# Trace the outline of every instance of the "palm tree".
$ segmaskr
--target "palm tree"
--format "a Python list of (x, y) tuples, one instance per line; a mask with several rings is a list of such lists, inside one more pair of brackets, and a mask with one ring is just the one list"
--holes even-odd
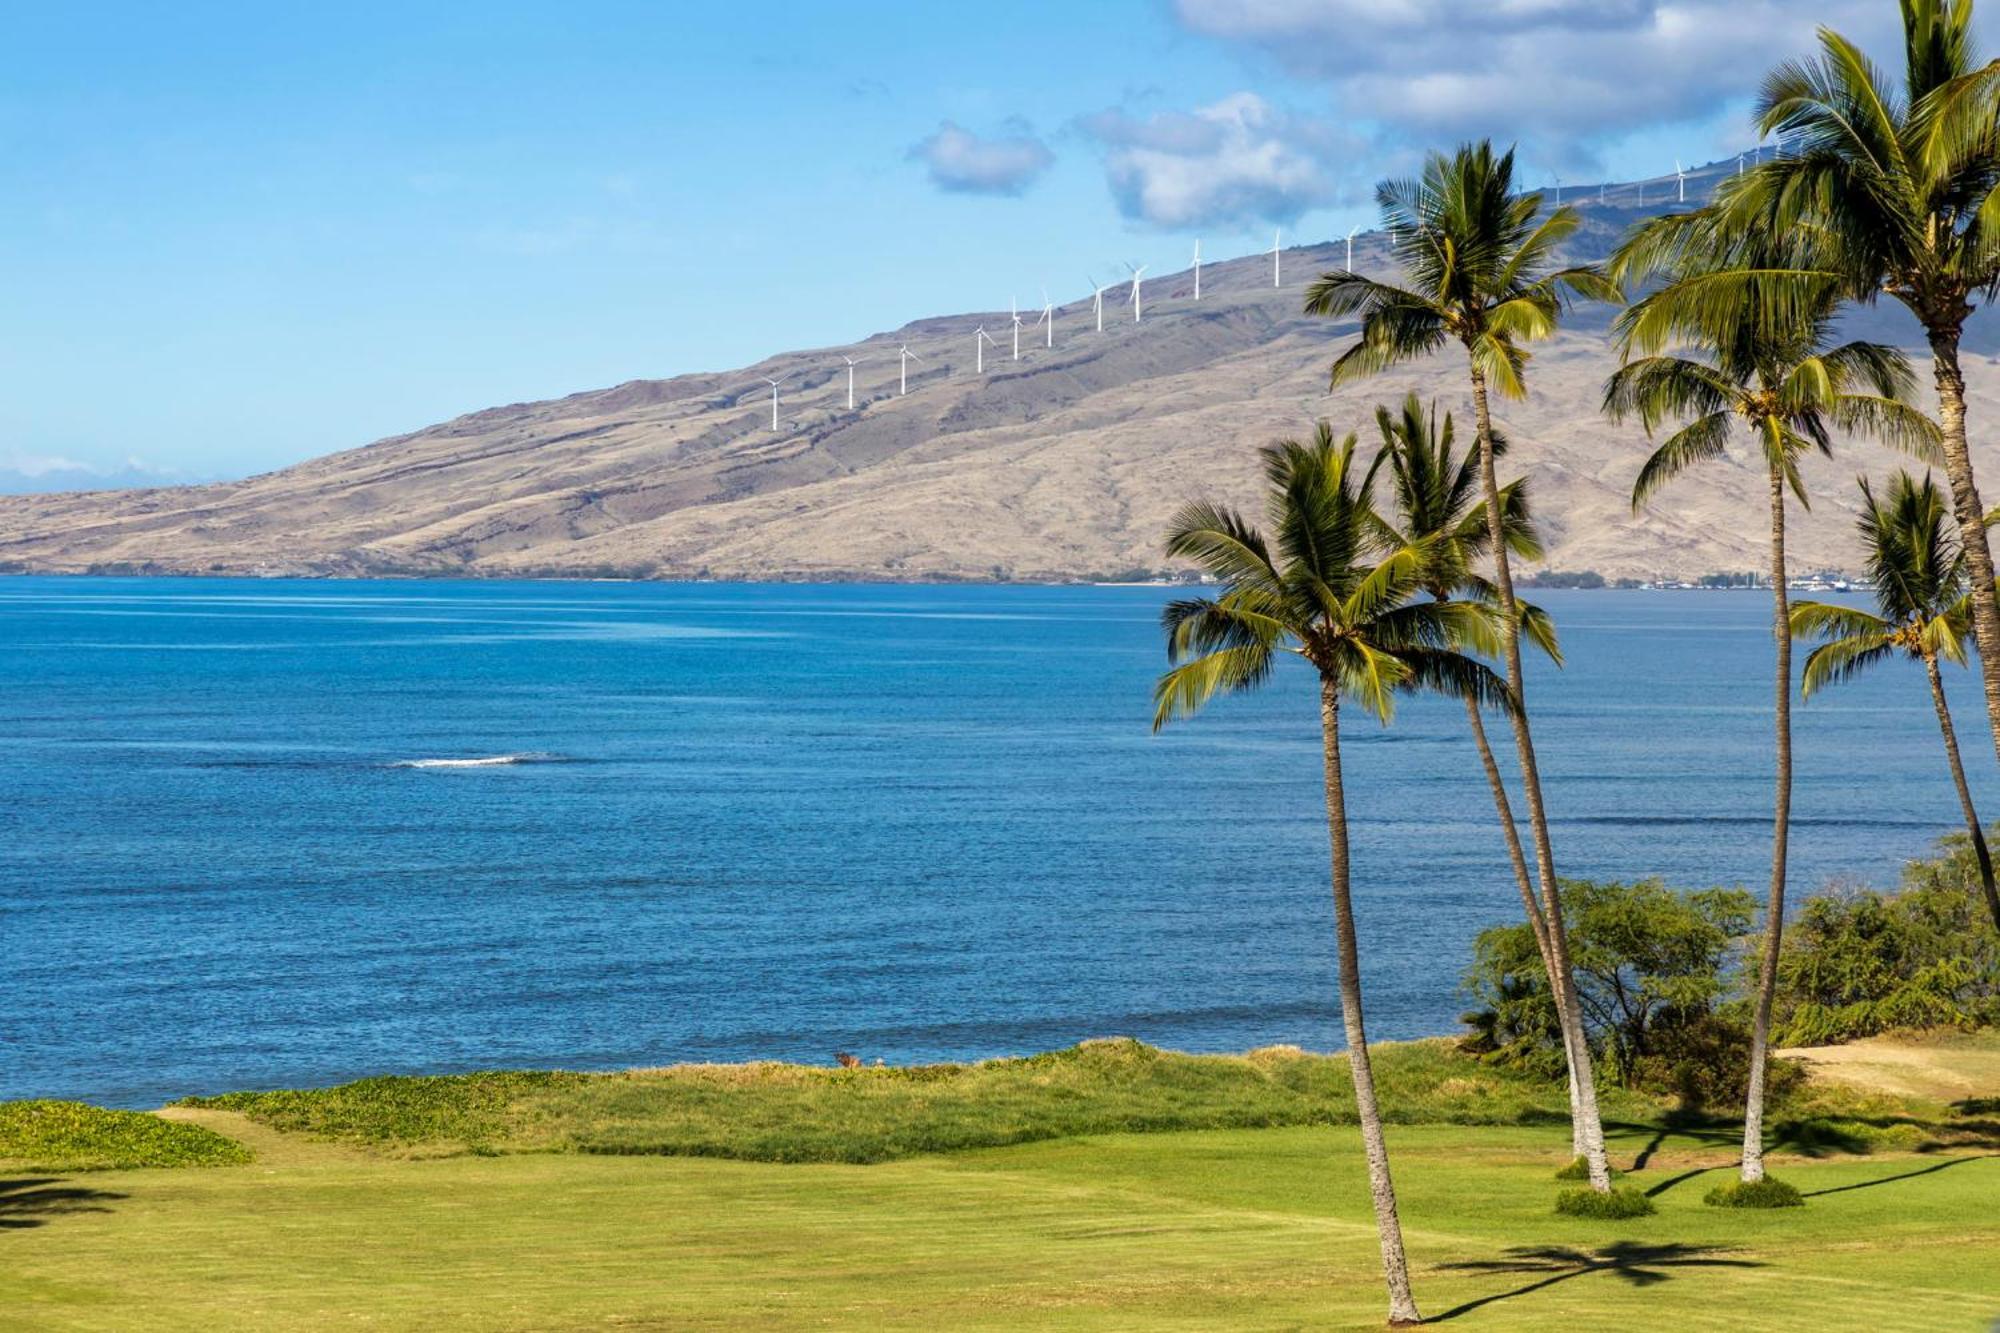
[(1593, 1188), (1608, 1192), (1610, 1184), (1591, 1063), (1574, 986), (1552, 847), (1528, 715), (1519, 641), (1521, 630), (1496, 476), (1489, 388), (1509, 398), (1525, 397), (1526, 343), (1550, 336), (1573, 297), (1619, 300), (1618, 287), (1594, 267), (1556, 267), (1556, 248), (1581, 225), (1574, 208), (1543, 209), (1540, 193), (1514, 194), (1512, 151), (1497, 156), (1484, 140), (1447, 155), (1431, 153), (1418, 180), (1384, 181), (1376, 190), (1388, 243), (1411, 285), (1402, 288), (1343, 270), (1324, 274), (1307, 289), (1306, 312), (1329, 317), (1361, 315), (1360, 340), (1335, 359), (1330, 380), (1336, 386), (1459, 342), (1468, 357), (1484, 500), (1507, 681), (1514, 705), (1509, 711), (1529, 821), (1552, 962), (1552, 989), (1578, 1103), (1577, 1130)]
[(1262, 450), (1272, 542), (1231, 509), (1204, 503), (1189, 504), (1175, 517), (1167, 543), (1169, 556), (1192, 559), (1225, 586), (1220, 596), (1174, 601), (1163, 612), (1171, 667), (1155, 688), (1155, 730), (1175, 717), (1194, 714), (1220, 691), (1250, 690), (1268, 680), (1283, 653), (1303, 659), (1318, 675), (1340, 1002), (1394, 1325), (1422, 1321), (1412, 1296), (1365, 1027), (1350, 889), (1349, 845), (1340, 744), (1340, 711), (1345, 700), (1386, 722), (1398, 691), (1432, 687), (1487, 702), (1507, 701), (1506, 691), (1488, 669), (1457, 651), (1459, 643), (1494, 644), (1490, 611), (1470, 602), (1409, 600), (1418, 589), (1425, 550), (1407, 546), (1387, 550), (1364, 480), (1356, 477), (1353, 436), (1338, 441), (1323, 423), (1310, 443), (1288, 441)]
[[(1833, 430), (1868, 434), (1892, 444), (1923, 449), (1935, 435), (1929, 421), (1902, 401), (1912, 380), (1902, 353), (1870, 342), (1827, 343), (1836, 301), (1827, 289), (1817, 309), (1795, 321), (1763, 299), (1758, 286), (1737, 287), (1734, 304), (1719, 303), (1704, 279), (1719, 266), (1771, 267), (1797, 262), (1796, 246), (1707, 257), (1687, 251), (1666, 271), (1667, 285), (1622, 313), (1616, 328), (1627, 359), (1606, 385), (1603, 408), (1616, 421), (1636, 415), (1650, 433), (1665, 420), (1685, 422), (1648, 457), (1634, 485), (1633, 506), (1637, 509), (1665, 484), (1698, 464), (1723, 459), (1740, 428), (1758, 455), (1767, 478), (1775, 653), (1775, 782), (1772, 862), (1763, 952), (1753, 1021), (1742, 1162), (1745, 1182), (1764, 1178), (1762, 1124), (1768, 1040), (1784, 917), (1792, 764), (1790, 717), (1791, 637), (1786, 593), (1785, 502), (1787, 489), (1807, 503), (1797, 463), (1810, 452), (1830, 453)], [(1671, 354), (1675, 346), (1699, 350), (1701, 358)]]
[[(1491, 547), (1492, 537), (1480, 491), (1477, 450), (1457, 454), (1453, 416), (1447, 412), (1441, 418), (1413, 392), (1406, 395), (1397, 412), (1380, 405), (1375, 413), (1382, 446), (1375, 466), (1386, 466), (1395, 517), (1382, 516), (1384, 534), (1393, 544), (1425, 551), (1419, 583), (1434, 600), (1442, 602), (1465, 596), (1487, 603), (1497, 599), (1491, 583), (1478, 575), (1475, 567)], [(1553, 995), (1558, 973), (1551, 955), (1546, 922), (1538, 902), (1504, 778), (1494, 756), (1476, 700), (1464, 700), (1468, 726), (1490, 788), (1516, 883)], [(1525, 480), (1517, 480), (1500, 489), (1503, 536), (1511, 554), (1538, 560), (1543, 550), (1530, 515)], [(1523, 628), (1532, 642), (1558, 664), (1562, 661), (1552, 621), (1540, 609), (1521, 602)], [(1581, 1157), (1577, 1088), (1573, 1077), (1569, 1080), (1574, 1148)], [(1495, 433), (1495, 457), (1505, 456), (1505, 438)]]
[(1900, 84), (1841, 34), (1822, 28), (1818, 58), (1782, 64), (1767, 77), (1758, 101), (1759, 128), (1789, 147), (1773, 160), (1722, 184), (1709, 225), (1735, 235), (1790, 236), (1807, 229), (1819, 234), (1821, 254), (1813, 264), (1713, 276), (1710, 289), (1721, 305), (1746, 281), (1789, 294), (1801, 310), (1816, 305), (1821, 284), (1831, 281), (1846, 299), (1871, 304), (1885, 295), (1904, 305), (1924, 328), (1931, 351), (1943, 452), (1971, 590), (1971, 618), (1996, 756), (2000, 754), (2000, 604), (1995, 601), (1994, 566), (1967, 441), (1965, 392), (1959, 354), (1962, 331), (1978, 297), (1993, 298), (2000, 276), (2000, 65), (1979, 63), (1972, 36), (1973, 0), (1901, 0), (1904, 38)]
[(1857, 524), (1866, 550), (1879, 613), (1826, 603), (1800, 602), (1791, 609), (1790, 626), (1794, 636), (1825, 640), (1807, 657), (1801, 690), (1805, 698), (1824, 685), (1844, 680), (1900, 652), (1924, 664), (1952, 778), (1980, 874), (1983, 893), (1996, 927), (2000, 930), (2000, 900), (1988, 846), (1966, 780), (1940, 670), (1941, 659), (1965, 666), (1971, 602), (1962, 549), (1947, 528), (1946, 502), (1928, 473), (1920, 482), (1901, 469), (1890, 480), (1886, 502), (1877, 500), (1865, 476), (1858, 481), (1864, 506)]

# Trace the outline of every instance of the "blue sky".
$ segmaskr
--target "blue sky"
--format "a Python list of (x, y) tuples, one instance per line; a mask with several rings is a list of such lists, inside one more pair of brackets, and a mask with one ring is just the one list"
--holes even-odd
[(1215, 258), (1267, 247), (1273, 223), (1310, 240), (1368, 221), (1371, 182), (1470, 130), (1521, 138), (1531, 176), (1652, 175), (1743, 142), (1744, 96), (1776, 51), (1802, 51), (1816, 20), (1880, 39), (1887, 0), (1097, 0), (991, 6), (873, 3), (406, 3), (322, 6), (98, 4), (17, 8), (0, 63), (0, 474), (155, 469), (177, 476), (243, 475), (496, 404), (747, 362), (774, 351), (847, 341), (924, 315), (1073, 296), (1127, 260), (1179, 268), (1196, 234)]

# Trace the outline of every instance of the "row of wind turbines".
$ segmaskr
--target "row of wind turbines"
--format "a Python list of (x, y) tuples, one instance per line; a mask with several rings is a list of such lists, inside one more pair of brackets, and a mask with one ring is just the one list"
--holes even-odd
[[(1040, 315), (1030, 323), (1024, 321), (1017, 299), (1010, 303), (1011, 360), (1020, 361), (1022, 332), (1042, 331), (1046, 349), (1054, 348), (1055, 307), (1045, 287)], [(1143, 277), (1149, 266), (1128, 264), (1131, 323), (1143, 322)], [(796, 369), (778, 377), (761, 377), (771, 390), (771, 433), (781, 432), (780, 393), (783, 383), (802, 372)], [(1092, 311), (1096, 333), (1103, 334), (1105, 326), (1105, 294), (1116, 286), (1087, 279), (1092, 289)], [(904, 344), (898, 344), (898, 396), (907, 396), (909, 363), (924, 364), (924, 359)], [(1003, 344), (981, 325), (974, 330), (975, 374), (984, 375), (984, 354), (989, 345), (997, 349)], [(846, 367), (846, 409), (851, 412), (856, 408), (855, 369), (869, 358), (841, 355)], [(1274, 229), (1270, 258), (1273, 289), (1282, 287), (1282, 229)], [(1198, 237), (1194, 242), (1192, 261), (1193, 301), (1201, 301), (1202, 246)], [(1354, 272), (1354, 239), (1362, 229), (1356, 225), (1346, 236), (1346, 268)]]
[[(1025, 322), (1016, 301), (1010, 303), (1011, 360), (1020, 361), (1022, 332), (1042, 331), (1045, 348), (1053, 349), (1056, 308), (1044, 287), (1040, 315), (1031, 322)], [(1149, 266), (1128, 264), (1130, 316), (1135, 325), (1143, 320), (1143, 278)], [(1097, 334), (1105, 332), (1106, 296), (1118, 283), (1104, 284), (1091, 279), (1091, 309)], [(975, 374), (984, 375), (984, 356), (989, 345), (997, 351), (1003, 343), (981, 325), (974, 330)], [(907, 396), (909, 363), (924, 364), (924, 359), (904, 344), (898, 344), (898, 396)], [(771, 432), (780, 432), (780, 390), (783, 383), (801, 372), (797, 369), (777, 378), (762, 377), (771, 389)], [(855, 368), (868, 359), (842, 355), (846, 368), (846, 409), (851, 412), (856, 408)], [(1282, 229), (1274, 230), (1270, 252), (1272, 287), (1282, 287), (1281, 248)], [(1689, 173), (1676, 157), (1673, 171), (1675, 203), (1686, 204)], [(1192, 259), (1193, 301), (1200, 302), (1202, 267), (1201, 242), (1195, 239)], [(1749, 165), (1761, 164), (1765, 146), (1760, 144), (1736, 157), (1735, 172), (1740, 176)], [(1347, 271), (1354, 271), (1354, 239), (1362, 229), (1357, 225), (1345, 236)], [(1638, 207), (1647, 205), (1646, 182), (1641, 180), (1626, 188), (1636, 190)], [(1597, 186), (1597, 203), (1610, 206), (1609, 183)], [(1563, 203), (1563, 182), (1558, 174), (1554, 180), (1554, 203)], [(1778, 158), (1786, 155), (1782, 141), (1770, 149)]]

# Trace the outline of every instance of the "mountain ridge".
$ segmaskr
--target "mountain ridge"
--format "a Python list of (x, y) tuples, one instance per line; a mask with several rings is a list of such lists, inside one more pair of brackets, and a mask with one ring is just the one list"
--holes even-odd
[[(1308, 430), (1320, 416), (1373, 440), (1372, 407), (1414, 390), (1466, 416), (1463, 362), (1448, 353), (1329, 395), (1325, 368), (1355, 329), (1300, 313), (1305, 277), (1345, 263), (1342, 240), (1282, 250), (1287, 286), (1271, 288), (1269, 254), (1203, 264), (1199, 304), (1188, 271), (1145, 279), (1141, 321), (1132, 322), (1127, 283), (1106, 290), (1102, 335), (1086, 298), (1055, 307), (1055, 347), (1025, 328), (1017, 361), (1006, 311), (929, 316), (845, 346), (778, 353), (736, 371), (699, 371), (495, 407), (237, 481), (190, 486), (0, 497), (0, 567), (18, 572), (883, 580), (970, 579), (1063, 580), (1168, 571), (1157, 542), (1172, 509), (1197, 492), (1240, 503), (1254, 493), (1255, 445)], [(1497, 405), (1513, 444), (1508, 470), (1529, 474), (1553, 569), (1594, 569), (1608, 577), (1682, 577), (1764, 564), (1762, 481), (1745, 459), (1688, 478), (1636, 515), (1627, 498), (1646, 444), (1639, 429), (1609, 426), (1596, 413), (1602, 382), (1613, 366), (1607, 308), (1585, 307), (1534, 353), (1528, 401)], [(1881, 472), (1894, 456), (1859, 444), (1805, 470), (1817, 503), (1797, 521), (1793, 546), (1799, 567), (1852, 568), (1852, 472)], [(1606, 186), (1629, 196), (1598, 204), (1584, 187), (1575, 256), (1600, 259), (1641, 210), (1632, 196), (1662, 181)], [(1995, 409), (2000, 380), (1983, 318), (1972, 333), (1966, 369), (1975, 427)], [(1922, 380), (1928, 367), (1914, 322), (1887, 308), (1856, 313), (1850, 327), (1909, 348)], [(1365, 272), (1387, 262), (1378, 233), (1355, 237), (1355, 266)], [(1688, 173), (1691, 203), (1734, 167), (1733, 158)], [(781, 431), (771, 432), (768, 376), (780, 379)], [(901, 395), (897, 347), (917, 352)], [(997, 336), (976, 372), (975, 329)], [(844, 355), (860, 358), (850, 412)], [(1976, 449), (1989, 476), (2000, 458)]]

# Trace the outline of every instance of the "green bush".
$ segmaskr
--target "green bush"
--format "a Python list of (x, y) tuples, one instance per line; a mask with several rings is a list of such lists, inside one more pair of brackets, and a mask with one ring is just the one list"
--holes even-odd
[(1712, 1188), (1703, 1198), (1708, 1206), (1753, 1209), (1771, 1209), (1803, 1206), (1804, 1199), (1795, 1187), (1770, 1177), (1752, 1182), (1739, 1180)]
[(74, 1170), (231, 1165), (247, 1163), (253, 1156), (242, 1144), (197, 1125), (166, 1120), (150, 1114), (101, 1108), (71, 1101), (33, 1100), (0, 1103), (0, 1161), (36, 1169)]
[[(1555, 1180), (1567, 1182), (1572, 1181), (1580, 1182), (1589, 1180), (1589, 1170), (1587, 1158), (1579, 1155), (1555, 1173)], [(1624, 1174), (1616, 1168), (1609, 1168), (1609, 1175), (1614, 1179)]]
[(1652, 1199), (1635, 1187), (1619, 1186), (1604, 1194), (1587, 1187), (1562, 1191), (1557, 1198), (1556, 1212), (1563, 1215), (1600, 1219), (1623, 1219), (1652, 1215), (1657, 1211)]
[[(1715, 1012), (1660, 1026), (1650, 1037), (1648, 1051), (1634, 1058), (1628, 1072), (1631, 1086), (1654, 1095), (1674, 1098), (1683, 1111), (1700, 1111), (1713, 1108), (1739, 1113), (1748, 1091), (1750, 1028), (1741, 1006), (1727, 1006)], [(1784, 1104), (1803, 1087), (1808, 1073), (1798, 1062), (1771, 1057), (1766, 1065), (1766, 1103), (1772, 1107)]]

